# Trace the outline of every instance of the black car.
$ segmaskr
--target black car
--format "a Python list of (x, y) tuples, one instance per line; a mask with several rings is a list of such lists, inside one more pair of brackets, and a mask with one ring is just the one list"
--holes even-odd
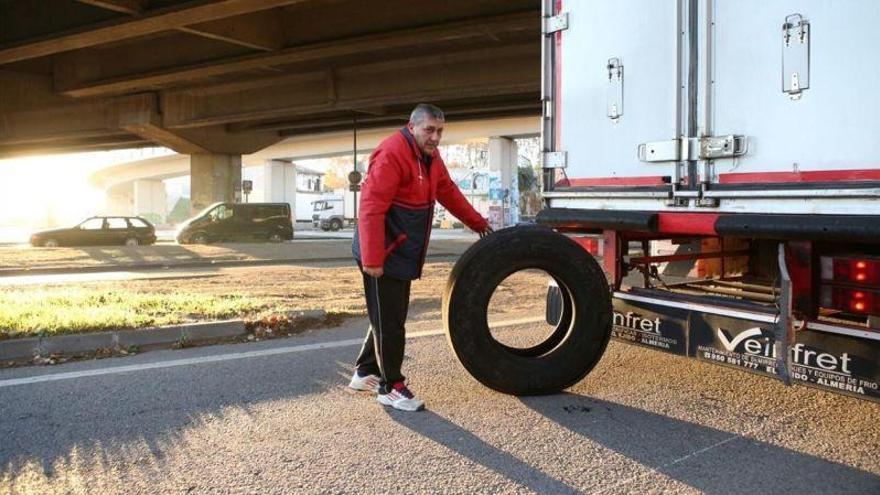
[(33, 234), (30, 239), (30, 244), (34, 246), (54, 247), (61, 246), (73, 246), (122, 245), (135, 246), (143, 244), (152, 244), (156, 242), (155, 228), (151, 223), (140, 217), (110, 216), (96, 216), (87, 219), (73, 227), (40, 231)]
[(223, 241), (261, 241), (280, 242), (294, 238), (291, 210), (289, 203), (214, 203), (194, 217), (184, 222), (180, 227), (177, 234), (177, 241), (181, 244), (193, 243), (200, 244)]

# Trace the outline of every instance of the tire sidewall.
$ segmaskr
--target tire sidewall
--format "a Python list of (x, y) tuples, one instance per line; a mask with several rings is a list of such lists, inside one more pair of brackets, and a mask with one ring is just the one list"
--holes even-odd
[[(503, 230), (476, 243), (461, 259), (453, 271), (444, 299), (444, 319), (447, 324), (447, 336), (456, 355), (468, 371), (484, 384), (496, 390), (517, 395), (528, 395), (555, 392), (572, 385), (584, 377), (599, 360), (610, 338), (611, 306), (610, 295), (604, 274), (591, 256), (573, 241), (547, 228), (530, 226)], [(573, 306), (571, 329), (557, 346), (539, 357), (518, 355), (492, 337), (486, 319), (490, 297), (498, 284), (513, 273), (530, 268), (544, 270), (568, 289)]]

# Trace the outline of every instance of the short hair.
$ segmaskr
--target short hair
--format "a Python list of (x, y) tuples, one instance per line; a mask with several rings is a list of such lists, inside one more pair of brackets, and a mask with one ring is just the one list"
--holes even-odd
[(434, 105), (425, 103), (420, 103), (412, 110), (410, 117), (409, 122), (415, 124), (419, 123), (427, 117), (445, 121), (445, 114), (440, 108)]

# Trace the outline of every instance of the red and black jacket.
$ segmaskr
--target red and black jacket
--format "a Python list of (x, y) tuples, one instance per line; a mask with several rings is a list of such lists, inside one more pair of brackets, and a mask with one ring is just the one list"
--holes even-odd
[(383, 267), (385, 275), (409, 281), (420, 277), (430, 235), (435, 202), (439, 201), (446, 209), (473, 230), (482, 231), (489, 224), (468, 202), (450, 177), (439, 151), (435, 150), (430, 157), (424, 157), (408, 130), (404, 128), (383, 141), (370, 155), (369, 166), (360, 201), (359, 216), (352, 247), (355, 258), (361, 267)]

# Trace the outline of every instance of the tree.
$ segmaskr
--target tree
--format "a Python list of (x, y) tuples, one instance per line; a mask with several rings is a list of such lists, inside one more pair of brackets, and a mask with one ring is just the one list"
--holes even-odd
[[(328, 164), (325, 173), (324, 180), (325, 190), (334, 190), (342, 188), (347, 188), (349, 184), (348, 179), (348, 175), (352, 170), (352, 161), (351, 154), (332, 157), (327, 159)], [(358, 153), (358, 170), (364, 173), (366, 169), (366, 161), (368, 158), (368, 154), (364, 154)]]
[(324, 188), (327, 190), (334, 190), (346, 187), (347, 185), (347, 178), (340, 175), (340, 170), (334, 167), (328, 167), (323, 178)]
[(184, 197), (180, 197), (175, 204), (171, 212), (167, 215), (166, 220), (169, 224), (178, 224), (189, 218), (190, 214), (191, 204), (190, 198)]

